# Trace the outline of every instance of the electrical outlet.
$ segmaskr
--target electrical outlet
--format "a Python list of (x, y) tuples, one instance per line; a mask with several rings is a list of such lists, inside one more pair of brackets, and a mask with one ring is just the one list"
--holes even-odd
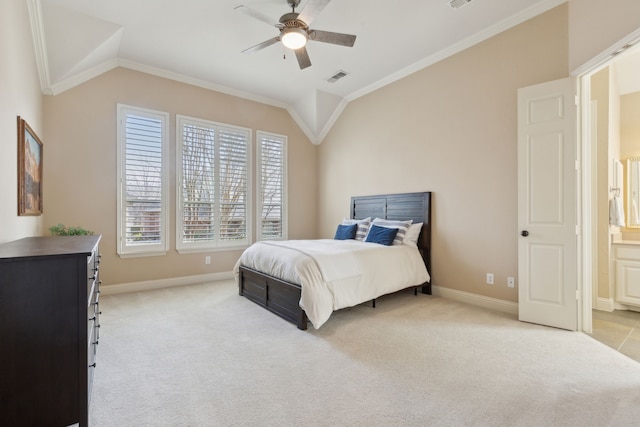
[(494, 274), (490, 273), (487, 273), (486, 278), (486, 283), (489, 284), (494, 284)]
[(508, 277), (507, 280), (507, 286), (510, 288), (514, 288), (515, 286), (515, 278), (513, 277)]
[(205, 264), (210, 264), (211, 262), (211, 257), (209, 256), (205, 256)]

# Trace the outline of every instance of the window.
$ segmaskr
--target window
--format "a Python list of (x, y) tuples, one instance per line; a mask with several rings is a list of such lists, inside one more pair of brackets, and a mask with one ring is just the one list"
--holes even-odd
[(258, 197), (258, 240), (266, 240), (287, 239), (287, 227), (286, 214), (287, 210), (286, 191), (286, 146), (287, 140), (286, 136), (277, 135), (259, 131), (257, 135), (258, 145), (258, 178), (259, 182)]
[(168, 113), (159, 112), (117, 104), (118, 130), (117, 137), (118, 167), (118, 197), (117, 204), (118, 214), (117, 218), (118, 238), (117, 251), (120, 256), (140, 256), (165, 254), (168, 248), (168, 237), (167, 233), (168, 215), (167, 204), (168, 200), (167, 140)]
[(177, 116), (177, 212), (176, 217), (177, 249), (181, 252), (196, 251), (223, 247), (246, 246), (250, 243), (249, 214), (249, 175), (251, 130), (182, 116)]

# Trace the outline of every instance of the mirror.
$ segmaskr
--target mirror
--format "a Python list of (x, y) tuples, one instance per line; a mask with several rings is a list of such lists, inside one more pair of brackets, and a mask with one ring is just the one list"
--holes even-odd
[(640, 228), (640, 219), (639, 215), (640, 203), (640, 158), (631, 158), (627, 160), (626, 168), (627, 176), (626, 184), (627, 192), (627, 228)]

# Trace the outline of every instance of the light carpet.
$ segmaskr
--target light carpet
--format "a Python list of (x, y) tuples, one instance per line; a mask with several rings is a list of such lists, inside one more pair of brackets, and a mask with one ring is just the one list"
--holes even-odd
[(519, 322), (512, 316), (433, 296), (417, 295), (409, 291), (380, 298), (375, 309), (366, 305), (336, 311), (321, 329), (301, 330), (239, 295), (233, 280), (213, 283), (102, 297), (101, 333), (90, 411), (91, 426), (630, 426), (640, 425), (640, 364), (583, 334)]

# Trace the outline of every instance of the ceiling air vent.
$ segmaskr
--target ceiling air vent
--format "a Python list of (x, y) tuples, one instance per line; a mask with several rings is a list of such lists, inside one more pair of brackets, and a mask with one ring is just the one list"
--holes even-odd
[(329, 81), (327, 82), (334, 83), (350, 74), (345, 71), (339, 70), (341, 71), (336, 72), (333, 76), (326, 80)]
[(471, 2), (471, 0), (451, 0), (449, 3), (449, 5), (453, 8), (458, 8), (463, 6)]

